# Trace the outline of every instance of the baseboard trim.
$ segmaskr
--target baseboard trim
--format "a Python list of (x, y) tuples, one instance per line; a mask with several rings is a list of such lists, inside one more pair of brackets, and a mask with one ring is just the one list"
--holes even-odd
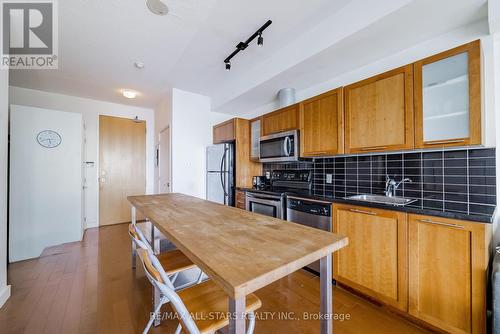
[(0, 290), (0, 308), (2, 307), (9, 298), (11, 294), (11, 286), (9, 285), (5, 286)]

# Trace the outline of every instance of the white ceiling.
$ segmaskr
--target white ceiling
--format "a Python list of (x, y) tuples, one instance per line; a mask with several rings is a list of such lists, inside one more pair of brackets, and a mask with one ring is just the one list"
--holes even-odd
[[(165, 0), (173, 13), (166, 16), (156, 16), (148, 11), (144, 0), (59, 0), (59, 26), (60, 70), (17, 70), (11, 72), (11, 85), (146, 107), (155, 107), (172, 87), (212, 96), (214, 110), (232, 114), (243, 114), (271, 102), (280, 88), (290, 86), (300, 89), (306, 89), (394, 52), (486, 17), (486, 0), (272, 0)], [(263, 48), (252, 45), (234, 58), (231, 72), (225, 72), (223, 61), (239, 41), (244, 40), (268, 19), (274, 22), (264, 33), (265, 43)], [(141, 93), (136, 100), (127, 100), (120, 95), (120, 90), (126, 88), (135, 89)], [(147, 66), (142, 70), (136, 69), (132, 64), (139, 59)]]

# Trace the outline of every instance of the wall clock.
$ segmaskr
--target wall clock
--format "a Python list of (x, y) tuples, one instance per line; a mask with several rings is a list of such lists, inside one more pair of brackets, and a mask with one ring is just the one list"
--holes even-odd
[(62, 138), (60, 134), (54, 131), (50, 130), (45, 130), (40, 132), (37, 136), (37, 141), (42, 147), (49, 148), (54, 148), (60, 145), (62, 141)]

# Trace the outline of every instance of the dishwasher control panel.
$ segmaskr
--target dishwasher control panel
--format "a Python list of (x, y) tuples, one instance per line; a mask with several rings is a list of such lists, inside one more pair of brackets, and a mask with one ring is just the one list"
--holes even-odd
[(293, 210), (313, 215), (331, 217), (331, 204), (305, 200), (301, 199), (287, 198), (287, 208)]

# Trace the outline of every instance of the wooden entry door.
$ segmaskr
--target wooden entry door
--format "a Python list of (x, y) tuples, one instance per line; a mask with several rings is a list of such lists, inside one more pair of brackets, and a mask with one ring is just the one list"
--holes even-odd
[(103, 226), (131, 221), (130, 212), (130, 207), (126, 196), (144, 194), (146, 183), (145, 176), (146, 150), (146, 122), (136, 122), (130, 119), (107, 116), (99, 116), (99, 154), (100, 158), (99, 185), (99, 225)]

